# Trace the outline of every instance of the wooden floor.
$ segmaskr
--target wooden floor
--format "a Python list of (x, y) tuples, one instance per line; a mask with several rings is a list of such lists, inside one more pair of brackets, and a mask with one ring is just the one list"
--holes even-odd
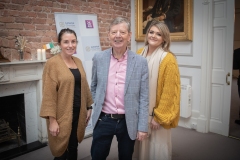
[[(240, 160), (239, 148), (240, 150), (240, 141), (238, 140), (223, 136), (212, 133), (200, 133), (194, 130), (184, 128), (180, 127), (176, 127), (178, 128), (172, 129), (172, 137), (173, 153), (172, 160)], [(54, 158), (51, 154), (48, 146), (43, 148), (42, 148), (24, 155), (17, 157), (12, 160), (51, 160)], [(78, 160), (91, 160), (90, 154), (90, 150), (92, 138), (90, 137), (82, 142), (79, 146), (78, 156)], [(115, 138), (112, 144), (110, 153), (107, 160), (118, 160), (117, 147), (117, 143)]]

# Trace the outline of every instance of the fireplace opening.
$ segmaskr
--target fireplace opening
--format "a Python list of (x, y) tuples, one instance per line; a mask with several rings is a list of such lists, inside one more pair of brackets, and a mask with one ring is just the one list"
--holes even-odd
[(26, 130), (25, 113), (24, 94), (18, 94), (16, 95), (7, 96), (3, 97), (0, 97), (0, 153), (1, 153), (8, 150), (19, 147), (25, 144), (26, 144)]

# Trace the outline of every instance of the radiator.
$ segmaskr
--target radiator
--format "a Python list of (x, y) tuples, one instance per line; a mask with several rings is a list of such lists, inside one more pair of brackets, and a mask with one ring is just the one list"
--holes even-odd
[(192, 108), (191, 105), (191, 94), (192, 90), (190, 85), (181, 85), (181, 91), (180, 106), (180, 117), (187, 118), (189, 118), (191, 115)]

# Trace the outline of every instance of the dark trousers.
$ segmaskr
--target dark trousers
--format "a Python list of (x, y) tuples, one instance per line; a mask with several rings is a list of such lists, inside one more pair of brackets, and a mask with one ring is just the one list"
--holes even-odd
[(77, 150), (78, 146), (77, 133), (78, 122), (80, 109), (81, 108), (75, 107), (73, 109), (73, 114), (72, 129), (71, 134), (69, 140), (68, 148), (67, 149), (62, 156), (58, 157), (55, 157), (54, 160), (77, 160)]
[(113, 119), (108, 116), (103, 115), (99, 118), (98, 122), (95, 127), (93, 133), (93, 139), (91, 148), (91, 152), (92, 160), (106, 160), (106, 159), (109, 154), (110, 148), (112, 141), (114, 135), (116, 135), (118, 143), (118, 154), (119, 160), (131, 160), (134, 149), (134, 146), (135, 140), (131, 140), (128, 134), (125, 118), (121, 119)]

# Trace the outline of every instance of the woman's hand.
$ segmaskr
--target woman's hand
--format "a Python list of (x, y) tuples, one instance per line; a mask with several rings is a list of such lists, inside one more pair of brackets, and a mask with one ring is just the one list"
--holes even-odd
[(59, 127), (58, 123), (54, 117), (49, 117), (50, 124), (49, 125), (49, 130), (51, 135), (53, 136), (57, 136), (59, 133)]
[(152, 129), (156, 130), (160, 128), (160, 124), (153, 119), (155, 118), (152, 118), (150, 125), (151, 129)]
[(86, 125), (87, 126), (91, 117), (92, 109), (88, 109), (90, 110), (87, 110), (87, 116), (85, 121)]

